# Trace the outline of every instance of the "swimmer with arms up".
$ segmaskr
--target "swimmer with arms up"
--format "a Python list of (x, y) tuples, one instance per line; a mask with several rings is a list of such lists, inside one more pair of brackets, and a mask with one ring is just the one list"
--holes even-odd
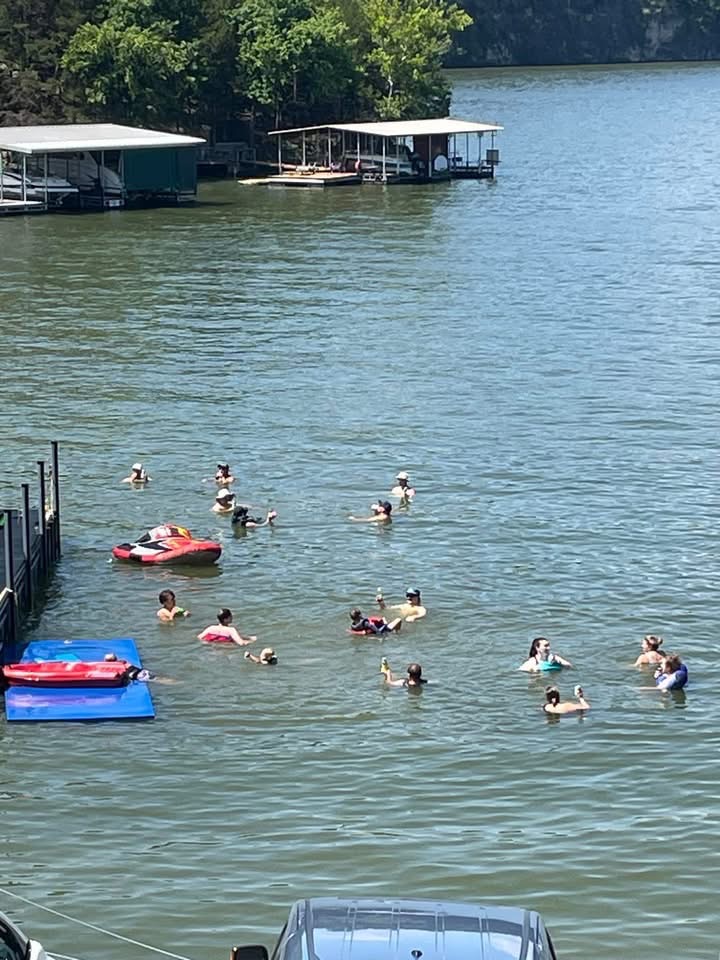
[(170, 622), (178, 618), (185, 618), (190, 616), (190, 611), (176, 605), (176, 594), (171, 590), (167, 589), (160, 592), (158, 599), (161, 605), (157, 612), (158, 619), (162, 622)]
[(120, 481), (121, 483), (140, 484), (150, 483), (151, 479), (144, 468), (142, 463), (137, 462), (132, 465), (130, 475)]
[(419, 688), (428, 683), (427, 679), (422, 678), (422, 668), (420, 664), (416, 663), (412, 663), (408, 665), (406, 678), (395, 678), (386, 658), (382, 658), (380, 671), (383, 675), (386, 684), (393, 687)]
[(572, 663), (559, 655), (550, 651), (550, 641), (543, 637), (537, 637), (532, 642), (528, 658), (519, 669), (525, 672), (543, 672), (568, 668), (572, 668)]
[[(427, 615), (427, 611), (421, 600), (421, 594), (419, 589), (409, 588), (406, 592), (406, 603), (392, 606), (389, 609), (397, 610), (401, 618), (408, 622), (413, 622), (423, 618)], [(381, 610), (386, 609), (385, 601), (381, 590), (378, 590), (376, 601)]]
[(217, 463), (217, 470), (215, 476), (215, 482), (219, 485), (223, 485), (230, 486), (235, 480), (228, 463)]
[(590, 709), (590, 705), (585, 698), (582, 687), (576, 686), (574, 691), (575, 701), (560, 701), (560, 693), (557, 687), (549, 686), (545, 690), (546, 702), (543, 706), (543, 710), (547, 713), (552, 714), (566, 714), (582, 712)]
[(278, 514), (276, 510), (269, 510), (264, 520), (257, 518), (253, 518), (249, 516), (249, 508), (244, 505), (239, 505), (234, 508), (231, 520), (233, 526), (245, 529), (260, 527), (267, 525), (272, 525)]
[(392, 522), (392, 504), (388, 501), (378, 501), (372, 504), (371, 509), (374, 515), (367, 517), (357, 517), (350, 515), (348, 519), (354, 522), (375, 523), (388, 523)]
[(661, 663), (663, 656), (659, 649), (663, 642), (663, 637), (654, 635), (646, 635), (641, 642), (642, 653), (637, 657), (634, 666), (651, 665), (655, 665)]
[(219, 611), (216, 624), (209, 626), (198, 635), (197, 639), (203, 642), (210, 643), (234, 643), (238, 645), (246, 645), (255, 642), (258, 636), (252, 635), (244, 638), (232, 624), (233, 617), (231, 612), (228, 608), (224, 608)]

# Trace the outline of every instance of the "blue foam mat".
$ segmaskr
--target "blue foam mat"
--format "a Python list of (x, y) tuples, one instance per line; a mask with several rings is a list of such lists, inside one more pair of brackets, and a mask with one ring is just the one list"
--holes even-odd
[[(147, 683), (133, 681), (126, 686), (118, 688), (47, 688), (11, 687), (5, 693), (6, 718), (10, 721), (63, 721), (121, 719), (147, 719), (155, 717), (155, 713)], [(134, 640), (129, 637), (109, 640), (44, 640), (31, 642), (23, 653), (21, 663), (43, 662), (51, 660), (78, 661), (101, 661), (108, 652), (114, 652), (119, 659), (127, 660), (137, 666), (142, 666)]]

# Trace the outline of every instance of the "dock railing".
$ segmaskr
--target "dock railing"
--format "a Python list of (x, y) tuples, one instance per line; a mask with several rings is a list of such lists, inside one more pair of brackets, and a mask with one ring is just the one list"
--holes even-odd
[(51, 462), (49, 468), (45, 460), (37, 460), (37, 485), (33, 496), (29, 482), (21, 484), (21, 507), (0, 510), (0, 663), (12, 662), (16, 656), (24, 620), (35, 608), (61, 554), (58, 443), (53, 441), (51, 445)]

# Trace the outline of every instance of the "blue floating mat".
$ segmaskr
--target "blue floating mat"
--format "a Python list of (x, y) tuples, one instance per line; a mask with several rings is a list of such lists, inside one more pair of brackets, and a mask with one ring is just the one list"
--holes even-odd
[[(4, 695), (7, 721), (70, 721), (124, 719), (149, 719), (156, 716), (147, 683), (131, 681), (127, 686), (116, 688), (48, 688), (10, 687)], [(134, 640), (126, 638), (109, 640), (46, 640), (29, 643), (21, 659), (23, 663), (54, 661), (102, 661), (107, 653), (112, 652), (118, 657), (140, 667), (142, 666)]]

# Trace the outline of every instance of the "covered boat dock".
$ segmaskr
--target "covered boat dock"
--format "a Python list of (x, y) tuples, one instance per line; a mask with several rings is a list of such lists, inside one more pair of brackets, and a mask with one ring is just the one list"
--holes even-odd
[[(268, 185), (289, 186), (328, 186), (364, 183), (425, 183), (460, 178), (493, 179), (500, 160), (495, 137), (504, 128), (496, 124), (467, 121), (449, 117), (420, 120), (333, 124), (271, 131), (269, 135), (277, 137), (277, 156), (278, 174), (267, 178)], [(490, 146), (482, 156), (482, 137), (490, 136)]]
[(21, 212), (73, 207), (105, 209), (136, 203), (177, 203), (195, 199), (197, 191), (196, 149), (204, 140), (196, 137), (113, 124), (70, 124), (17, 127), (0, 127), (0, 212)]

